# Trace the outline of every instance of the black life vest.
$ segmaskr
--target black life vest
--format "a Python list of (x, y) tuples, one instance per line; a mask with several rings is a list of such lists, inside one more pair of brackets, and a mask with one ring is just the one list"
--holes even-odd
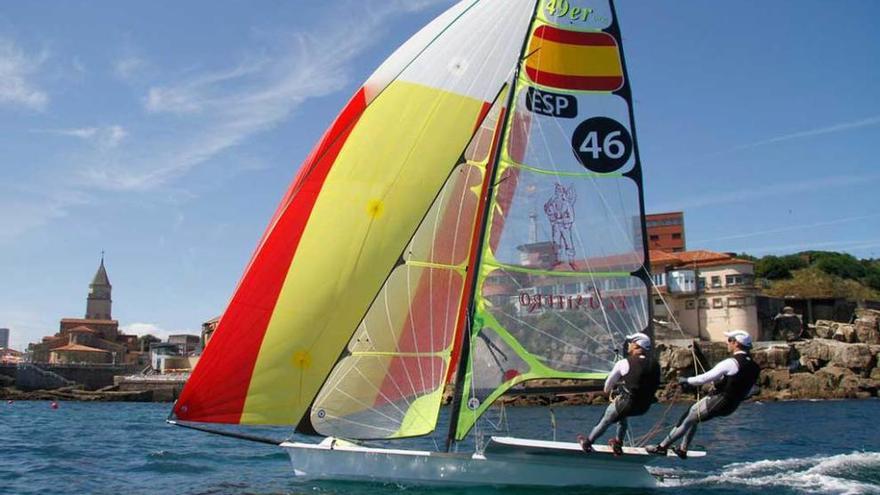
[(655, 360), (646, 356), (628, 356), (627, 359), (629, 367), (627, 374), (623, 376), (623, 380), (626, 391), (629, 395), (632, 402), (632, 406), (635, 411), (647, 410), (653, 401), (656, 392), (659, 386), (661, 374), (659, 363)]
[(749, 354), (745, 353), (738, 353), (733, 355), (733, 359), (737, 360), (738, 370), (736, 374), (726, 376), (716, 384), (714, 393), (723, 395), (729, 405), (737, 405), (748, 397), (749, 393), (757, 381), (760, 371), (759, 366), (754, 362)]

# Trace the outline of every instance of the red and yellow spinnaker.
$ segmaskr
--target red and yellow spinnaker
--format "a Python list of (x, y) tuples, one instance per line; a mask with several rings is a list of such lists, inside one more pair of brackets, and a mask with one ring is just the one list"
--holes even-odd
[[(378, 403), (394, 403), (403, 417), (406, 420), (385, 436), (407, 436), (433, 427), (417, 402), (428, 396), (439, 405), (441, 383), (416, 383), (412, 371), (440, 382), (447, 376), (463, 284), (460, 267), (467, 259), (438, 259), (432, 255), (399, 265), (433, 210), (440, 211), (437, 226), (455, 217), (467, 233), (457, 244), (459, 252), (470, 252), (470, 220), (476, 207), (438, 206), (438, 193), (452, 181), (457, 170), (468, 170), (468, 178), (456, 183), (467, 199), (475, 172), (480, 176), (480, 163), (465, 165), (460, 160), (491, 104), (510, 76), (535, 3), (529, 0), (461, 1), (414, 36), (381, 66), (355, 95), (306, 160), (275, 214), (214, 333), (173, 410), (179, 420), (241, 424), (299, 424), (344, 352), (361, 353), (350, 369), (368, 376), (362, 402), (350, 402), (340, 408), (369, 408)], [(448, 303), (441, 308), (453, 323), (442, 337), (413, 338), (413, 328), (437, 316), (425, 312), (440, 292)], [(404, 286), (408, 295), (401, 308), (373, 314), (385, 291), (399, 292)], [(419, 245), (433, 246), (434, 253), (444, 251), (436, 230), (425, 234), (430, 238)], [(372, 322), (382, 321), (389, 328), (382, 338), (371, 333)], [(370, 335), (368, 351), (355, 340), (363, 331)], [(406, 377), (411, 387), (404, 394), (395, 383)], [(396, 406), (398, 397), (407, 397), (404, 406)]]

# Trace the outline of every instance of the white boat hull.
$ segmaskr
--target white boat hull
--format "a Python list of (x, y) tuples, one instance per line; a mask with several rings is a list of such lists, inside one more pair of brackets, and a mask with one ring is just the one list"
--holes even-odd
[(304, 479), (323, 479), (380, 482), (423, 485), (485, 485), (564, 486), (654, 487), (657, 481), (645, 470), (645, 465), (655, 459), (640, 449), (627, 448), (624, 455), (615, 457), (606, 446), (596, 446), (596, 453), (584, 454), (577, 443), (569, 443), (494, 437), (482, 454), (442, 453), (426, 451), (388, 449), (365, 447), (330, 438), (318, 444), (287, 442), (280, 444), (290, 455), (295, 475)]

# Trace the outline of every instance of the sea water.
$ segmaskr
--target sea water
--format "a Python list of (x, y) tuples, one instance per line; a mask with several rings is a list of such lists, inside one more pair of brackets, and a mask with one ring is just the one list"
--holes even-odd
[[(49, 402), (0, 403), (0, 494), (393, 494), (501, 493), (526, 494), (644, 493), (644, 490), (479, 488), (470, 490), (410, 487), (393, 484), (366, 484), (327, 482), (301, 482), (294, 479), (286, 452), (272, 446), (211, 435), (165, 424), (170, 404), (61, 402), (58, 409), (52, 409)], [(701, 425), (694, 444), (709, 451), (706, 458), (686, 460), (661, 459), (649, 469), (662, 480), (652, 494), (744, 493), (783, 493), (880, 494), (880, 400), (746, 403), (734, 415)], [(573, 441), (575, 435), (592, 427), (605, 409), (597, 406), (554, 407), (555, 429), (548, 408), (512, 407), (491, 413), (482, 428), (483, 435), (496, 434)], [(687, 405), (657, 405), (645, 416), (630, 421), (636, 441), (655, 425), (674, 421)], [(409, 442), (411, 447), (430, 448), (443, 444), (443, 433)], [(288, 428), (261, 428), (255, 433), (280, 439), (290, 437)]]

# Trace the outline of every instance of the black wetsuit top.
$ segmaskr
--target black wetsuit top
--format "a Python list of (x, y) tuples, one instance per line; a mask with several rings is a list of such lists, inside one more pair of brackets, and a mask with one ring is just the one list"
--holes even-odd
[(737, 361), (738, 371), (733, 375), (726, 376), (715, 385), (710, 403), (709, 412), (710, 416), (726, 416), (735, 411), (738, 407), (749, 395), (759, 376), (760, 369), (748, 353), (738, 353), (731, 356)]
[(650, 357), (628, 356), (627, 359), (629, 367), (627, 374), (622, 377), (625, 389), (623, 399), (628, 401), (627, 415), (632, 416), (643, 414), (647, 411), (654, 400), (655, 393), (659, 386), (661, 373), (659, 363)]

